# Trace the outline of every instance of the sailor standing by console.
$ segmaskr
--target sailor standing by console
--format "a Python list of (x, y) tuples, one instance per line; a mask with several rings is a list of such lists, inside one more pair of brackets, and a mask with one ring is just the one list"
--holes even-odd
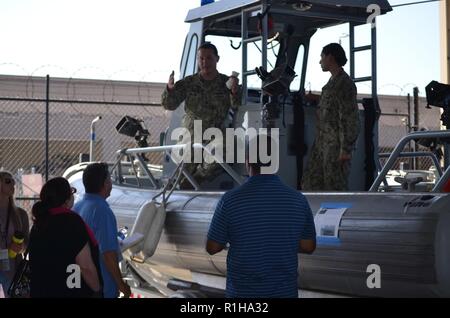
[[(219, 58), (217, 48), (212, 44), (207, 42), (199, 47), (197, 56), (199, 72), (191, 76), (189, 76), (175, 83), (173, 72), (171, 75), (165, 90), (162, 95), (162, 104), (165, 109), (170, 110), (175, 110), (184, 100), (185, 104), (185, 114), (182, 120), (182, 126), (188, 130), (193, 138), (194, 134), (194, 121), (198, 120), (202, 120), (202, 135), (206, 129), (214, 127), (224, 130), (224, 124), (230, 108), (236, 110), (240, 102), (238, 83), (237, 77), (232, 77), (222, 74), (217, 71), (217, 65)], [(199, 183), (204, 179), (212, 180), (220, 168), (217, 163), (211, 164), (202, 163), (204, 164), (190, 164), (185, 167), (195, 178)], [(230, 79), (230, 82), (227, 88), (227, 83)]]
[(360, 125), (357, 102), (357, 90), (355, 84), (343, 68), (347, 61), (344, 49), (338, 43), (331, 43), (323, 48), (320, 62), (323, 72), (331, 72), (331, 78), (323, 88), (321, 97), (309, 94), (305, 97), (311, 101), (316, 101), (320, 99), (317, 119), (315, 140), (305, 173), (303, 181), (303, 190), (312, 191), (347, 191), (352, 153), (359, 133)]

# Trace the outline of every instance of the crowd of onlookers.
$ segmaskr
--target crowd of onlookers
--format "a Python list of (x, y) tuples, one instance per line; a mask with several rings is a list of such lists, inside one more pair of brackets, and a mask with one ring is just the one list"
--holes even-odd
[[(27, 213), (14, 205), (14, 177), (9, 173), (0, 171), (0, 213), (2, 261), (0, 271), (0, 283), (9, 298), (17, 296), (16, 287), (23, 276), (17, 274), (24, 270), (23, 261), (29, 264), (29, 298), (118, 298), (121, 292), (124, 297), (130, 297), (130, 288), (123, 280), (119, 265), (122, 258), (119, 246), (116, 219), (106, 200), (111, 194), (112, 182), (107, 163), (92, 163), (83, 171), (83, 182), (86, 194), (74, 205), (74, 194), (77, 190), (71, 186), (67, 180), (61, 177), (54, 178), (45, 183), (40, 192), (39, 201), (34, 204), (31, 213), (33, 222), (30, 232)], [(278, 176), (261, 174), (262, 162), (247, 163), (249, 178), (246, 183), (226, 193), (217, 204), (210, 226), (205, 247), (208, 254), (214, 254), (228, 248), (226, 297), (297, 297), (297, 283), (298, 253), (312, 253), (315, 249), (315, 230), (313, 216), (306, 198), (299, 192), (284, 184)]]
[(15, 205), (14, 200), (15, 181), (11, 173), (0, 171), (0, 229), (1, 233), (0, 258), (0, 285), (6, 297), (15, 297), (14, 287), (22, 277), (17, 271), (23, 270), (22, 262), (27, 262), (29, 267), (29, 297), (38, 298), (46, 297), (117, 298), (120, 291), (125, 298), (131, 295), (130, 287), (123, 281), (119, 265), (121, 255), (117, 238), (117, 225), (115, 217), (106, 200), (112, 190), (112, 184), (107, 163), (93, 163), (86, 168), (83, 174), (85, 193), (82, 199), (74, 206), (75, 188), (71, 187), (68, 181), (61, 177), (54, 178), (45, 183), (40, 192), (39, 201), (34, 204), (31, 212), (33, 224), (30, 231), (27, 212)]

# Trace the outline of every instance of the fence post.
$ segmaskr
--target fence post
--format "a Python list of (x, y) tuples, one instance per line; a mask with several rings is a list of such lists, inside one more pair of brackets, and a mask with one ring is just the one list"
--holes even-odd
[[(418, 87), (414, 87), (413, 91), (414, 105), (414, 124), (413, 128), (415, 132), (419, 131), (419, 91)], [(414, 158), (414, 170), (420, 169), (419, 164), (418, 158)], [(414, 143), (414, 152), (418, 152), (418, 147), (417, 142), (416, 140)]]
[(48, 74), (46, 77), (46, 117), (45, 148), (45, 180), (48, 181), (49, 177), (49, 105), (50, 101), (49, 97), (50, 81), (50, 77)]
[[(411, 113), (411, 95), (409, 92), (407, 95), (407, 106), (408, 110), (407, 127), (407, 134), (411, 133), (412, 131), (412, 127), (411, 122), (412, 124)], [(409, 142), (408, 147), (409, 147), (408, 151), (411, 152), (413, 151), (412, 146), (412, 142)], [(409, 170), (412, 165), (412, 159), (408, 159), (408, 168)]]
[(101, 116), (97, 116), (91, 123), (90, 134), (90, 147), (89, 160), (90, 162), (94, 162), (95, 158), (95, 142), (96, 138), (95, 127), (95, 123), (103, 118)]

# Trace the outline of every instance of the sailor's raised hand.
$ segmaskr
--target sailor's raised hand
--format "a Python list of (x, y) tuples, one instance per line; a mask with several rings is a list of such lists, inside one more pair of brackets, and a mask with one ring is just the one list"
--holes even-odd
[(174, 87), (175, 82), (174, 77), (174, 71), (171, 72), (173, 73), (171, 73), (167, 84), (167, 88), (169, 91), (173, 89)]
[(226, 84), (227, 88), (230, 90), (232, 95), (236, 95), (238, 92), (239, 86), (239, 81), (238, 79), (239, 73), (235, 72), (232, 72), (232, 74), (229, 78)]

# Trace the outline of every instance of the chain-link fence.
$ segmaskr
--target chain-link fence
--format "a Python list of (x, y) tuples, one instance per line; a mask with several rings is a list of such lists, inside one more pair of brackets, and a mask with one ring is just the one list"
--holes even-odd
[[(382, 113), (379, 120), (379, 153), (383, 153), (388, 154), (392, 152), (398, 142), (409, 133), (415, 130), (440, 130), (440, 109), (435, 107), (427, 108), (427, 102), (425, 97), (416, 97), (416, 104), (414, 99), (413, 90), (409, 96), (379, 96), (380, 106)], [(395, 170), (401, 167), (406, 170), (412, 169), (427, 170), (434, 165), (430, 157), (422, 157), (418, 158), (399, 158), (394, 166)], [(419, 151), (429, 152), (430, 148), (417, 143), (412, 142), (402, 151), (406, 152)], [(387, 158), (381, 158), (381, 165), (385, 164)]]
[[(160, 97), (165, 85), (159, 83), (51, 78), (47, 89), (47, 79), (42, 77), (0, 76), (0, 168), (12, 171), (19, 183), (27, 177), (29, 181), (18, 188), (17, 196), (32, 196), (39, 190), (39, 184), (28, 175), (45, 174), (46, 166), (46, 109), (48, 100), (48, 132), (48, 177), (59, 176), (69, 167), (79, 162), (81, 153), (88, 156), (90, 144), (90, 129), (92, 120), (98, 116), (103, 118), (96, 123), (95, 159), (110, 162), (116, 160), (116, 150), (135, 146), (135, 139), (117, 133), (116, 126), (125, 115), (141, 119), (151, 134), (148, 140), (150, 146), (158, 145), (160, 141), (160, 133), (165, 131), (169, 123), (170, 112), (166, 112), (160, 105)], [(379, 153), (390, 153), (401, 138), (414, 129), (414, 98), (405, 96), (381, 96), (379, 98), (382, 113), (379, 124)], [(426, 109), (426, 99), (421, 97), (418, 100), (418, 129), (440, 130), (440, 110), (436, 108)], [(414, 159), (400, 159), (395, 168), (399, 168), (401, 163), (404, 168), (429, 169), (433, 162), (428, 158)], [(161, 154), (148, 155), (151, 164), (162, 164)], [(411, 144), (410, 149), (404, 150), (428, 150), (419, 145)]]
[[(59, 176), (69, 167), (79, 162), (81, 154), (89, 155), (91, 121), (99, 115), (102, 119), (95, 124), (96, 137), (94, 151), (95, 160), (111, 162), (115, 160), (117, 149), (136, 147), (135, 139), (117, 133), (116, 126), (125, 115), (142, 120), (146, 129), (151, 133), (147, 139), (149, 146), (160, 145), (160, 133), (165, 131), (169, 123), (169, 114), (160, 105), (160, 98), (164, 85), (156, 83), (144, 83), (65, 79), (57, 78), (49, 80), (48, 99), (48, 177)], [(15, 174), (18, 182), (31, 173), (45, 175), (46, 165), (46, 131), (47, 83), (46, 78), (39, 78), (8, 76), (0, 76), (0, 168), (10, 171)], [(163, 160), (160, 153), (148, 157), (150, 164), (161, 164)], [(24, 185), (18, 189), (17, 195), (21, 196), (32, 191), (33, 186)]]

